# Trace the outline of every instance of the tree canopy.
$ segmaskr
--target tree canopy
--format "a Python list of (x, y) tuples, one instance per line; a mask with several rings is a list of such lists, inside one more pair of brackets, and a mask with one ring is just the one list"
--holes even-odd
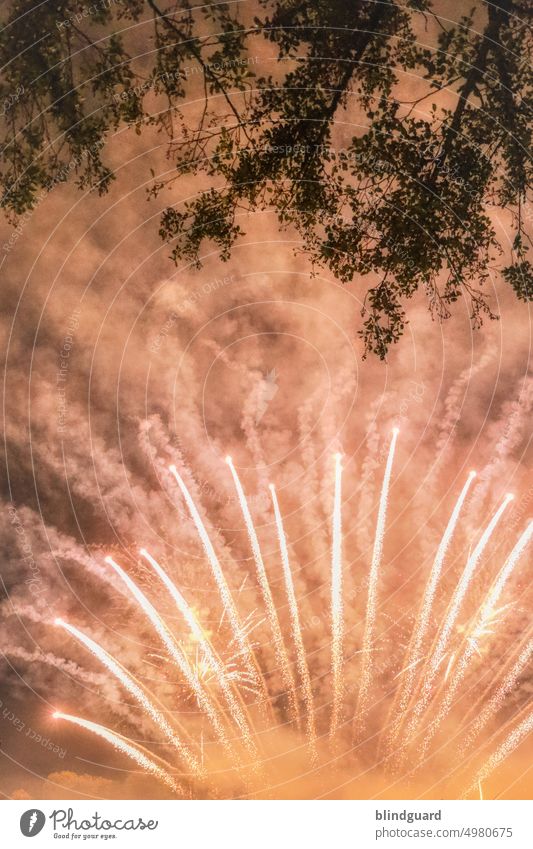
[[(160, 234), (171, 245), (173, 260), (199, 263), (207, 242), (216, 245), (225, 261), (243, 230), (247, 211), (275, 209), (281, 226), (293, 229), (314, 266), (328, 268), (339, 281), (365, 280), (362, 335), (366, 350), (383, 358), (405, 329), (407, 300), (423, 289), (433, 316), (446, 319), (455, 300), (466, 297), (474, 327), (494, 315), (485, 282), (493, 271), (525, 302), (533, 297), (533, 267), (530, 261), (532, 206), (531, 116), (533, 107), (532, 6), (530, 0), (478, 1), (453, 22), (432, 0), (263, 0), (205, 5), (151, 0), (44, 0), (15, 0), (6, 6), (0, 44), (3, 139), (0, 161), (3, 208), (14, 218), (32, 209), (42, 194), (67, 179), (105, 194), (114, 176), (106, 160), (106, 138), (126, 121), (140, 134), (149, 126), (165, 134), (173, 173), (162, 178), (154, 174), (150, 192), (156, 196), (184, 174), (198, 175), (198, 193), (186, 203), (169, 204), (161, 217)], [(497, 239), (493, 212), (505, 213), (511, 233), (512, 251)]]

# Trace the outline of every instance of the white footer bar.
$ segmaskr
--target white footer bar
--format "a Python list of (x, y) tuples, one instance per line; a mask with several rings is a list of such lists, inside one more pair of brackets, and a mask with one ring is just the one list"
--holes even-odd
[(10, 849), (21, 846), (45, 847), (77, 844), (98, 846), (215, 849), (226, 847), (233, 849), (353, 849), (408, 847), (412, 849), (445, 849), (449, 847), (494, 847), (518, 849), (533, 848), (532, 803), (525, 801), (446, 801), (439, 802), (301, 801), (6, 801), (1, 803), (0, 812), (2, 825), (1, 844)]

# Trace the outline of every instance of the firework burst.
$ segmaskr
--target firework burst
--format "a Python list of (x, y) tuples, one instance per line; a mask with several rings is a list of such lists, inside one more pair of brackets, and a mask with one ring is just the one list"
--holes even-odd
[[(196, 719), (183, 734), (175, 714), (138, 677), (90, 636), (60, 618), (56, 623), (88, 650), (134, 699), (160, 740), (177, 758), (160, 759), (135, 741), (84, 718), (57, 711), (54, 716), (100, 737), (177, 795), (206, 795), (263, 796), (275, 793), (275, 765), (293, 758), (301, 776), (316, 776), (323, 787), (327, 776), (342, 774), (337, 753), (339, 740), (348, 740), (355, 723), (358, 747), (365, 743), (365, 754), (359, 765), (362, 775), (379, 767), (390, 786), (415, 780), (447, 744), (442, 734), (448, 715), (478, 677), (483, 679), (482, 646), (489, 646), (505, 629), (512, 603), (498, 608), (512, 574), (519, 567), (533, 535), (533, 522), (528, 522), (475, 612), (458, 628), (479, 565), (512, 497), (507, 495), (480, 534), (454, 587), (443, 589), (444, 566), (475, 476), (471, 472), (461, 491), (434, 557), (399, 672), (389, 669), (385, 694), (377, 694), (379, 671), (373, 658), (378, 644), (379, 594), (384, 566), (384, 545), (398, 431), (395, 427), (389, 447), (378, 508), (373, 550), (368, 572), (365, 621), (360, 648), (349, 657), (345, 652), (346, 629), (344, 599), (350, 588), (343, 556), (342, 455), (334, 457), (334, 483), (331, 496), (330, 616), (327, 621), (329, 651), (328, 700), (319, 700), (314, 684), (280, 503), (274, 485), (269, 486), (279, 552), (288, 628), (284, 628), (252, 515), (233, 462), (227, 458), (252, 553), (276, 666), (266, 670), (265, 655), (252, 640), (247, 617), (240, 610), (196, 504), (175, 465), (170, 467), (204, 550), (236, 653), (231, 654), (205, 629), (190, 600), (171, 575), (171, 566), (164, 566), (143, 547), (139, 555), (149, 567), (147, 594), (111, 556), (105, 558), (158, 638), (166, 667), (176, 670), (179, 693), (187, 692), (197, 707)], [(475, 745), (484, 726), (496, 717), (531, 659), (532, 645), (530, 638), (494, 677), (474, 720), (458, 719), (454, 744), (464, 755), (462, 793), (475, 793), (531, 730), (531, 713), (522, 712), (504, 726), (505, 736), (493, 735), (491, 751)], [(192, 663), (168, 619), (148, 597), (162, 584), (196, 647), (201, 662)], [(234, 777), (231, 792), (223, 788), (220, 776), (229, 772)], [(210, 753), (205, 764), (204, 737), (208, 737)], [(336, 740), (332, 762), (331, 738)], [(441, 613), (435, 615), (437, 597)]]

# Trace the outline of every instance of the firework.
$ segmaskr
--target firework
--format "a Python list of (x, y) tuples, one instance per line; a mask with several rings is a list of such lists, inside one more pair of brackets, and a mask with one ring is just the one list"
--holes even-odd
[(296, 650), (297, 666), (301, 682), (306, 713), (307, 731), (308, 741), (313, 762), (317, 760), (316, 739), (316, 732), (314, 714), (314, 706), (310, 676), (306, 657), (306, 653), (301, 630), (299, 614), (289, 559), (288, 550), (281, 514), (274, 485), (270, 483), (269, 488), (271, 493), (277, 530), (286, 591), (289, 604), (293, 641)]
[(341, 509), (342, 459), (339, 453), (335, 456), (335, 476), (332, 530), (331, 590), (332, 653), (332, 708), (330, 728), (330, 738), (334, 737), (338, 727), (343, 689), (342, 682), (343, 603), (342, 592), (342, 532)]
[(445, 694), (436, 716), (430, 725), (424, 743), (424, 751), (426, 751), (432, 738), (451, 707), (455, 696), (474, 656), (478, 650), (479, 641), (488, 633), (497, 602), (507, 581), (529, 542), (533, 533), (533, 522), (531, 522), (522, 534), (501, 571), (495, 583), (482, 606), (471, 633), (467, 638), (465, 647), (450, 682), (446, 688)]
[[(470, 556), (455, 591), (438, 637), (437, 642), (424, 672), (422, 691), (410, 718), (404, 738), (404, 742), (408, 743), (412, 738), (422, 715), (431, 698), (433, 685), (439, 669), (443, 661), (457, 617), (478, 563), (507, 506), (513, 498), (512, 494), (507, 494), (496, 512), (491, 519)], [(427, 744), (423, 743), (423, 752)]]
[(162, 581), (172, 597), (190, 629), (194, 638), (200, 645), (207, 663), (214, 673), (228, 704), (232, 717), (242, 734), (247, 749), (253, 756), (257, 756), (257, 750), (252, 740), (250, 729), (243, 711), (234, 693), (221, 663), (190, 608), (183, 596), (161, 566), (143, 547), (139, 552), (151, 565), (156, 573)]
[(226, 460), (233, 478), (251, 546), (261, 591), (274, 642), (275, 653), (284, 685), (287, 691), (292, 719), (299, 725), (299, 712), (294, 681), (289, 663), (276, 609), (272, 595), (255, 528), (243, 488), (231, 458), (227, 456)]
[(189, 510), (208, 560), (223, 603), (224, 609), (228, 617), (236, 644), (239, 648), (247, 668), (248, 674), (259, 691), (261, 689), (266, 700), (267, 696), (262, 677), (259, 673), (253, 652), (240, 619), (238, 612), (214, 548), (193, 499), (175, 465), (170, 465), (169, 469), (176, 480)]
[(533, 729), (533, 711), (531, 711), (508, 736), (497, 750), (492, 754), (484, 765), (479, 771), (475, 780), (463, 795), (470, 795), (478, 784), (480, 784), (510, 755)]
[(193, 671), (182, 651), (176, 642), (172, 633), (160, 615), (135, 583), (109, 555), (104, 560), (112, 566), (117, 574), (124, 582), (136, 600), (139, 606), (150, 621), (165, 647), (169, 656), (182, 674), (194, 695), (201, 710), (206, 713), (215, 731), (218, 738), (226, 750), (231, 753), (231, 746), (220, 716), (216, 709), (205, 692), (197, 676)]
[(409, 703), (417, 673), (417, 668), (423, 659), (422, 651), (430, 620), (431, 612), (436, 591), (446, 556), (454, 535), (460, 513), (476, 473), (471, 471), (453, 510), (449, 521), (438, 548), (425, 590), (418, 619), (413, 634), (404, 677), (398, 689), (398, 693), (393, 706), (393, 714), (391, 728), (389, 736), (389, 749), (393, 746), (401, 726), (405, 711)]
[[(276, 609), (253, 520), (236, 469), (228, 459), (252, 551), (268, 625), (273, 635), (272, 647), (288, 697), (291, 720), (290, 737), (299, 741), (286, 752), (278, 750), (283, 714), (265, 727), (266, 715), (259, 710), (262, 728), (255, 727), (250, 700), (260, 691), (269, 697), (269, 677), (262, 674), (240, 614), (231, 594), (218, 559), (199, 512), (179, 473), (171, 467), (199, 534), (239, 653), (230, 659), (205, 632), (192, 607), (167, 571), (144, 547), (139, 551), (156, 583), (149, 585), (150, 596), (162, 585), (175, 604), (207, 671), (200, 675), (174, 631), (139, 586), (111, 556), (105, 558), (156, 633), (164, 649), (164, 660), (178, 669), (187, 694), (192, 695), (209, 726), (179, 734), (171, 711), (109, 652), (81, 630), (61, 619), (56, 623), (81, 643), (135, 700), (145, 718), (153, 722), (161, 738), (188, 768), (188, 792), (194, 795), (194, 788), (211, 784), (217, 794), (217, 770), (204, 765), (204, 742), (210, 737), (223, 748), (241, 792), (261, 796), (269, 763), (299, 751), (306, 752), (314, 771), (326, 768), (328, 746), (321, 747), (321, 737), (341, 740), (341, 703), (347, 698), (344, 679), (349, 667), (342, 644), (349, 638), (344, 629), (343, 532), (341, 517), (342, 495), (342, 466), (340, 454), (335, 456), (331, 545), (331, 715), (314, 703), (310, 661), (289, 558), (289, 548), (275, 487), (270, 485), (273, 515), (277, 534), (288, 615), (286, 634), (282, 628), (280, 612)], [(433, 737), (457, 699), (465, 695), (463, 687), (478, 655), (481, 641), (489, 648), (491, 639), (500, 633), (506, 618), (499, 607), (512, 575), (533, 536), (533, 522), (528, 522), (473, 616), (461, 620), (482, 557), (512, 497), (507, 495), (482, 531), (449, 598), (445, 598), (443, 619), (436, 621), (433, 614), (444, 565), (461, 519), (461, 512), (475, 477), (471, 472), (458, 498), (437, 549), (408, 646), (402, 672), (392, 677), (391, 702), (387, 712), (387, 698), (382, 707), (389, 720), (380, 719), (387, 745), (386, 763), (393, 764), (397, 780), (417, 769), (432, 745)], [(392, 431), (378, 509), (374, 544), (369, 568), (365, 626), (361, 650), (363, 660), (354, 715), (358, 731), (364, 732), (369, 718), (376, 724), (369, 704), (375, 677), (372, 655), (380, 646), (377, 599), (381, 571), (388, 503), (398, 431)], [(458, 726), (457, 752), (470, 750), (486, 725), (496, 717), (532, 658), (533, 642), (529, 637), (508, 664), (496, 673), (490, 692), (481, 697), (481, 706), (470, 726), (462, 719)], [(55, 715), (101, 737), (179, 795), (185, 791), (172, 777), (173, 766), (131, 740), (91, 721), (60, 712)], [(530, 714), (517, 722), (493, 753), (486, 753), (483, 767), (469, 777), (468, 793), (475, 787), (481, 793), (482, 783), (522, 741), (532, 726)], [(299, 687), (295, 687), (285, 641), (294, 653)], [(424, 734), (417, 753), (412, 745), (423, 723)], [(252, 759), (249, 767), (243, 764), (239, 743)], [(304, 720), (299, 727), (298, 693), (304, 709)], [(400, 757), (392, 757), (401, 736)], [(252, 679), (259, 682), (256, 690), (245, 685)], [(380, 762), (379, 746), (376, 742), (376, 764)], [(192, 740), (192, 751), (182, 740)], [(266, 757), (259, 764), (259, 752)]]
[(371, 566), (369, 577), (365, 628), (363, 640), (363, 646), (362, 667), (357, 708), (355, 718), (357, 723), (361, 723), (367, 707), (372, 679), (373, 666), (372, 653), (374, 649), (374, 633), (377, 610), (377, 595), (379, 572), (382, 557), (390, 483), (395, 450), (399, 429), (394, 427), (390, 446), (382, 485)]
[(131, 741), (103, 726), (76, 716), (56, 711), (53, 715), (53, 719), (60, 719), (76, 725), (106, 740), (118, 751), (126, 755), (134, 761), (146, 772), (157, 778), (166, 785), (175, 793), (179, 795), (184, 795), (183, 789), (166, 770), (156, 764), (153, 759), (153, 755), (149, 757), (145, 750)]
[(128, 692), (132, 695), (142, 708), (150, 717), (162, 733), (176, 749), (194, 773), (200, 776), (203, 772), (197, 760), (179, 738), (168, 722), (162, 710), (155, 706), (152, 699), (145, 693), (139, 683), (124, 669), (120, 663), (93, 640), (74, 626), (58, 618), (55, 622), (57, 626), (61, 627), (73, 636), (83, 645), (115, 676)]
[(489, 721), (493, 718), (502, 707), (506, 698), (512, 691), (520, 677), (524, 672), (533, 655), (533, 640), (529, 639), (519, 654), (512, 667), (489, 700), (483, 707), (473, 723), (470, 730), (461, 743), (461, 754), (471, 747)]

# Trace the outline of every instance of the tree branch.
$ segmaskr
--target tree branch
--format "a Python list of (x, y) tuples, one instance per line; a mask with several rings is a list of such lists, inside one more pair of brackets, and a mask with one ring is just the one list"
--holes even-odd
[(174, 21), (169, 19), (168, 15), (165, 15), (153, 0), (147, 0), (149, 6), (167, 28), (173, 32), (180, 38), (182, 42), (190, 42), (188, 48), (200, 65), (206, 78), (209, 78), (217, 90), (221, 92), (228, 105), (245, 134), (249, 141), (250, 139), (243, 121), (232, 101), (218, 77), (204, 60), (199, 49), (194, 44), (192, 40), (188, 38), (186, 34), (181, 31)]

